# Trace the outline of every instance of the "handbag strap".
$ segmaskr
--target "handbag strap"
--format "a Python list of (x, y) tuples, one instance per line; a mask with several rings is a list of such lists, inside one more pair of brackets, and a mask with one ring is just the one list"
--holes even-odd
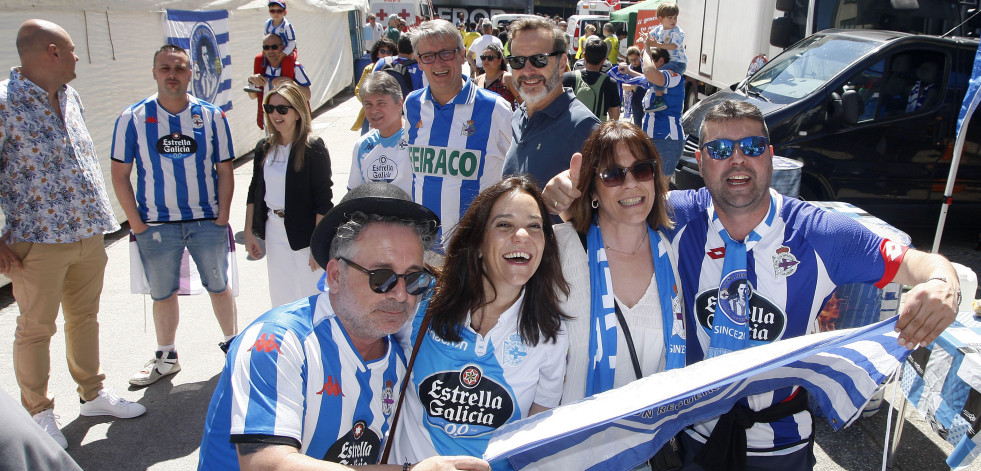
[(403, 402), (408, 386), (410, 380), (411, 372), (423, 338), (428, 330), (431, 319), (431, 315), (429, 309), (427, 309), (422, 321), (414, 342), (413, 349), (407, 367), (406, 373), (401, 385), (399, 397), (395, 413), (393, 417), (391, 425), (388, 432), (388, 438), (386, 444), (380, 463), (383, 464), (387, 463), (390, 453)]

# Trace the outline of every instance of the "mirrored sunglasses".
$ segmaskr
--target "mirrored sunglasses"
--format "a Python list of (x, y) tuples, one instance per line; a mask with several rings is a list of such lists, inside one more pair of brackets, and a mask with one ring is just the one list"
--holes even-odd
[(547, 54), (538, 54), (530, 56), (516, 56), (510, 55), (505, 58), (512, 69), (519, 70), (525, 67), (526, 62), (530, 61), (533, 66), (537, 68), (543, 68), (547, 66), (550, 57), (564, 54), (564, 51), (557, 51)]
[(452, 49), (445, 49), (432, 53), (426, 53), (418, 54), (419, 61), (425, 64), (431, 64), (435, 62), (437, 56), (443, 61), (450, 61), (454, 59), (458, 51), (455, 47)]
[(599, 171), (597, 174), (606, 187), (616, 187), (623, 184), (628, 172), (632, 174), (636, 180), (640, 182), (651, 180), (656, 175), (658, 168), (658, 164), (656, 160), (639, 161), (628, 167), (613, 166)]
[(295, 108), (289, 105), (280, 105), (264, 104), (263, 109), (266, 114), (272, 114), (274, 111), (281, 115), (286, 115), (290, 110)]
[(350, 266), (368, 275), (368, 283), (371, 290), (377, 293), (386, 293), (392, 290), (397, 284), (399, 278), (404, 278), (406, 286), (406, 292), (410, 295), (419, 295), (426, 291), (435, 277), (432, 273), (427, 270), (423, 270), (404, 274), (397, 274), (393, 271), (385, 268), (372, 270), (367, 269), (343, 257), (337, 258)]
[(715, 160), (725, 160), (732, 156), (737, 144), (744, 155), (748, 157), (757, 157), (761, 155), (766, 151), (768, 144), (768, 138), (761, 136), (750, 136), (738, 140), (722, 139), (718, 139), (707, 142), (702, 145), (709, 157)]

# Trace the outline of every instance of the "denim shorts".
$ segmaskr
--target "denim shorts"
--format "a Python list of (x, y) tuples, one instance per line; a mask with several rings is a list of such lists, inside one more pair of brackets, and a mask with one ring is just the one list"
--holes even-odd
[(220, 293), (226, 289), (228, 264), (227, 258), (228, 246), (228, 226), (219, 226), (209, 219), (201, 221), (166, 223), (151, 226), (144, 232), (136, 235), (136, 240), (150, 287), (151, 298), (155, 301), (165, 300), (179, 290), (181, 260), (185, 246), (197, 267), (203, 285), (209, 292)]
[(653, 143), (661, 158), (663, 174), (668, 177), (672, 176), (683, 152), (684, 144), (685, 140), (665, 139), (652, 139)]

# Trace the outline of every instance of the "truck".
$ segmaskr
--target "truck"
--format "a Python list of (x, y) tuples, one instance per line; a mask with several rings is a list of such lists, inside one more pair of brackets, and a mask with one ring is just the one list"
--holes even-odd
[(685, 33), (685, 47), (688, 59), (686, 75), (686, 110), (698, 100), (742, 81), (787, 47), (816, 32), (832, 28), (888, 30), (922, 34), (941, 35), (949, 32), (958, 36), (977, 35), (977, 21), (964, 23), (978, 7), (979, 0), (677, 0), (680, 10), (678, 24)]
[[(851, 203), (897, 227), (928, 227), (937, 223), (952, 160), (958, 114), (967, 90), (979, 44), (978, 38), (947, 37), (861, 29), (834, 29), (817, 33), (791, 46), (733, 89), (723, 89), (694, 106), (684, 115), (682, 124), (687, 137), (685, 149), (674, 176), (674, 185), (679, 188), (698, 188), (704, 185), (693, 153), (700, 148), (699, 131), (705, 112), (725, 98), (751, 103), (763, 112), (774, 154), (801, 162), (800, 198), (815, 201), (842, 201)], [(969, 123), (946, 224), (981, 230), (981, 114), (976, 111)]]

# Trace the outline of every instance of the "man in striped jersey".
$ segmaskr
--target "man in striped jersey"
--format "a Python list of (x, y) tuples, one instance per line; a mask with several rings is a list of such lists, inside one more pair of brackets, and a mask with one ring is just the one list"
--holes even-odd
[[(855, 220), (782, 195), (769, 188), (772, 171), (772, 149), (763, 115), (755, 106), (729, 99), (707, 111), (700, 132), (701, 149), (695, 153), (706, 188), (692, 191), (673, 191), (669, 196), (675, 227), (669, 232), (679, 265), (687, 328), (686, 351), (688, 364), (733, 351), (818, 331), (817, 315), (838, 284), (867, 283), (882, 287), (893, 281), (914, 286), (907, 294), (897, 325), (900, 343), (910, 348), (932, 342), (953, 321), (959, 301), (959, 282), (953, 267), (943, 256), (921, 252), (876, 235)], [(693, 425), (680, 434), (686, 471), (737, 469), (769, 470), (810, 469), (814, 466), (812, 417), (807, 409), (806, 391), (796, 386), (743, 398), (728, 414)], [(557, 211), (564, 211), (579, 193), (567, 172), (550, 181), (544, 196)], [(571, 174), (578, 175), (579, 167), (572, 164)], [(745, 297), (747, 309), (737, 307)]]
[(479, 192), (502, 179), (504, 157), (510, 145), (512, 112), (509, 104), (499, 95), (476, 86), (462, 72), (465, 51), (461, 36), (449, 21), (438, 19), (423, 23), (410, 33), (413, 49), (429, 85), (410, 93), (405, 100), (404, 113), (408, 123), (408, 150), (413, 163), (413, 200), (433, 210), (441, 219), (444, 241)]
[[(210, 294), (214, 311), (224, 336), (221, 346), (227, 344), (237, 332), (236, 308), (233, 296), (227, 285), (228, 222), (233, 191), (233, 148), (226, 118), (220, 108), (190, 96), (187, 92), (192, 73), (188, 53), (178, 46), (165, 45), (154, 54), (152, 73), (158, 85), (158, 93), (125, 109), (117, 120), (112, 147), (112, 178), (116, 195), (135, 234), (153, 300), (153, 314), (158, 347), (154, 356), (129, 382), (134, 385), (145, 386), (180, 370), (175, 345), (176, 332), (179, 319), (178, 292), (181, 258), (186, 247), (196, 264), (204, 286)], [(135, 193), (129, 176), (135, 163), (137, 170)]]
[[(406, 373), (404, 353), (392, 334), (398, 331), (415, 312), (420, 295), (427, 290), (434, 277), (423, 264), (423, 252), (433, 241), (438, 220), (433, 212), (411, 201), (408, 194), (393, 184), (370, 181), (349, 191), (338, 205), (326, 214), (315, 230), (310, 244), (313, 257), (326, 272), (327, 291), (271, 310), (253, 322), (231, 345), (225, 367), (208, 410), (199, 458), (199, 470), (276, 469), (337, 470), (376, 465), (395, 410), (398, 392)], [(418, 463), (388, 466), (390, 470), (488, 469), (487, 463), (472, 457), (434, 457)]]

